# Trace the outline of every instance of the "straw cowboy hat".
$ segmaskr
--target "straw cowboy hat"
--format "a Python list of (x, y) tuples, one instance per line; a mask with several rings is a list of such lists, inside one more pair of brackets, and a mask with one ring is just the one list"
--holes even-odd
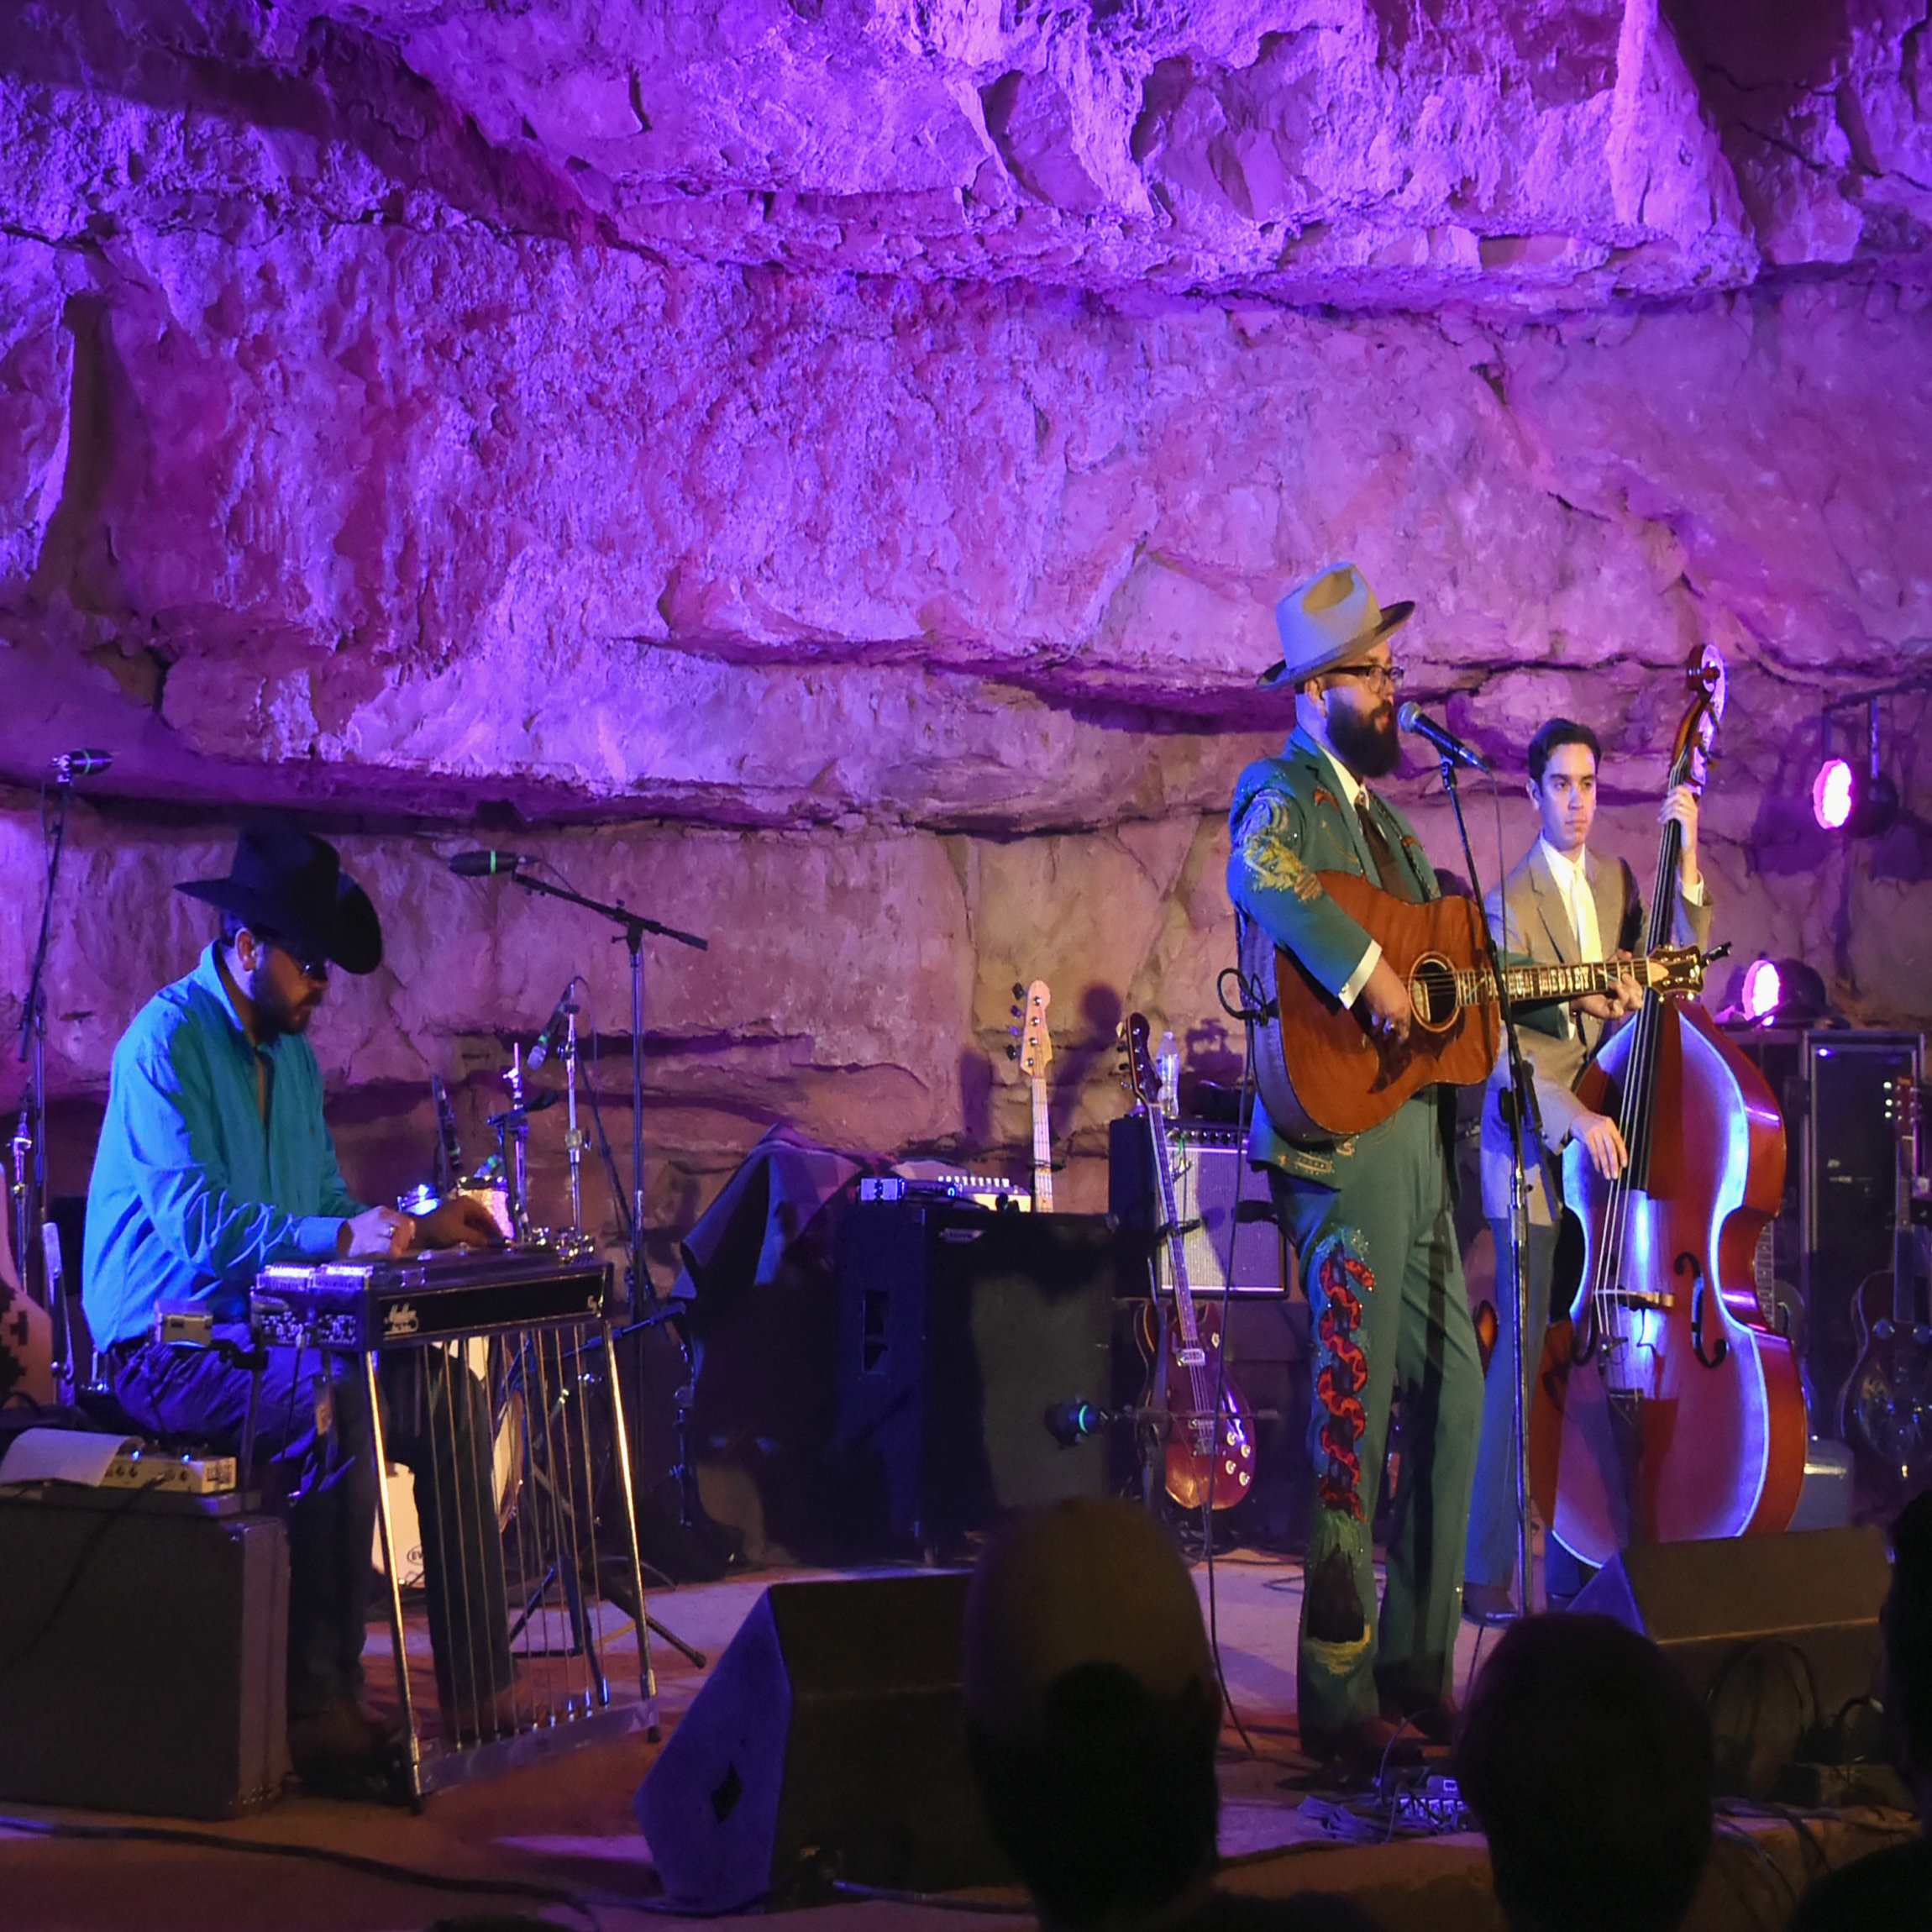
[(1390, 633), (1413, 615), (1415, 602), (1405, 600), (1384, 607), (1379, 605), (1366, 580), (1351, 562), (1330, 566), (1287, 593), (1276, 606), (1276, 618), (1283, 658), (1259, 676), (1262, 687), (1294, 686), (1325, 670), (1361, 660), (1377, 641)]

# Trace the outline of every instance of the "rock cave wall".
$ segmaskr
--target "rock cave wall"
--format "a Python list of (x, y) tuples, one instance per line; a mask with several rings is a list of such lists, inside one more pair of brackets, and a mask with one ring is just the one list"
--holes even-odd
[[(79, 1185), (113, 1039), (147, 992), (189, 964), (203, 930), (171, 881), (220, 869), (240, 814), (288, 807), (339, 838), (384, 911), (391, 959), (367, 984), (340, 978), (316, 1030), (352, 1178), (377, 1194), (427, 1166), (428, 1074), (456, 1082), (473, 1151), (512, 1037), (533, 1033), (570, 972), (590, 979), (620, 1163), (629, 1131), (622, 949), (574, 913), (448, 875), (440, 857), (478, 842), (540, 853), (579, 887), (711, 935), (710, 954), (653, 948), (647, 1046), (653, 1218), (686, 1226), (746, 1144), (778, 1118), (841, 1145), (1021, 1161), (1025, 1096), (1000, 1051), (1014, 979), (1054, 986), (1054, 1113), (1074, 1206), (1101, 1201), (1115, 1019), (1134, 1006), (1175, 1027), (1196, 1074), (1231, 1078), (1239, 1060), (1213, 985), (1231, 952), (1220, 812), (1239, 767), (1282, 735), (1289, 713), (1253, 691), (1283, 585), (1340, 555), (1421, 610), (1403, 641), (1416, 694), (1517, 774), (1527, 733), (1555, 711), (1588, 719), (1607, 743), (1605, 845), (1651, 874), (1656, 799), (1691, 648), (1715, 642), (1732, 668), (1705, 853), (1736, 953), (1803, 955), (1853, 1017), (1920, 1023), (1932, 1009), (1922, 696), (1888, 701), (1884, 748), (1908, 809), (1881, 842), (1826, 839), (1805, 801), (1827, 702), (1915, 676), (1932, 642), (1932, 357), (1917, 21), (1902, 9), (1853, 6), (1822, 40), (1767, 7), (1745, 61), (1714, 8), (1585, 8), (1556, 41), (1481, 8), (1180, 8), (1166, 27), (948, 13), (636, 10), (598, 32), (564, 5), (467, 19), (461, 10), (26, 10), (0, 79), (11, 165), (0, 186), (0, 1029), (16, 1026), (39, 906), (33, 782), (51, 753), (97, 743), (117, 756), (76, 813), (50, 974), (57, 1184)], [(1424, 772), (1399, 785), (1440, 864), (1461, 869)], [(1502, 814), (1511, 860), (1532, 830), (1513, 785)], [(538, 1136), (543, 1186), (561, 1188), (553, 1116)], [(1479, 863), (1494, 874), (1492, 815), (1475, 791)]]

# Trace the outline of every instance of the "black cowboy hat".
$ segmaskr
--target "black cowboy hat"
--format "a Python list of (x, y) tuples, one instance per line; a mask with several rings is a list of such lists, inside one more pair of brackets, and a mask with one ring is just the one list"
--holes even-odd
[(178, 883), (177, 890), (237, 916), (259, 937), (277, 940), (305, 963), (327, 958), (357, 975), (373, 973), (382, 961), (380, 921), (364, 890), (340, 872), (339, 853), (331, 843), (290, 825), (258, 822), (242, 827), (228, 877)]

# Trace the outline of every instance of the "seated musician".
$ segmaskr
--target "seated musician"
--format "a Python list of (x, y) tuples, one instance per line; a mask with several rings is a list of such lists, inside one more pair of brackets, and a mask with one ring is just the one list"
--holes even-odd
[[(1541, 835), (1486, 907), (1500, 945), (1546, 964), (1603, 958), (1641, 945), (1646, 917), (1636, 881), (1626, 861), (1598, 859), (1587, 847), (1598, 804), (1599, 740), (1588, 726), (1555, 717), (1539, 729), (1528, 747), (1528, 792), (1541, 816)], [(1466, 1609), (1479, 1617), (1506, 1613), (1516, 1553), (1515, 1420), (1507, 1364), (1514, 1359), (1515, 1289), (1509, 1218), (1514, 1157), (1511, 1135), (1501, 1107), (1510, 1079), (1505, 1057), (1486, 1091), (1480, 1134), (1483, 1207), (1495, 1242), (1499, 1338), (1489, 1367), (1467, 1553)], [(1588, 1110), (1573, 1090), (1609, 1021), (1641, 1004), (1635, 981), (1625, 981), (1617, 995), (1586, 997), (1566, 1011), (1558, 1032), (1525, 1031), (1522, 1036), (1551, 1154), (1574, 1139), (1607, 1179), (1620, 1172), (1627, 1157), (1616, 1121)], [(1547, 1322), (1557, 1231), (1545, 1179), (1543, 1149), (1529, 1140), (1528, 1371), (1534, 1377)], [(1688, 785), (1671, 791), (1659, 811), (1659, 822), (1676, 821), (1682, 834), (1672, 942), (1709, 949), (1712, 903), (1698, 864), (1698, 797)], [(1572, 1561), (1552, 1541), (1549, 1585), (1559, 1595), (1573, 1594), (1582, 1580)]]
[[(376, 969), (383, 951), (377, 913), (328, 843), (291, 827), (254, 824), (242, 830), (228, 877), (184, 883), (178, 890), (222, 910), (220, 933), (188, 975), (159, 991), (137, 1015), (113, 1054), (109, 1097), (88, 1194), (83, 1299), (103, 1378), (134, 1423), (155, 1435), (196, 1436), (233, 1453), (242, 1436), (251, 1376), (230, 1352), (161, 1345), (152, 1338), (159, 1305), (197, 1303), (217, 1317), (218, 1336), (246, 1349), (247, 1289), (262, 1264), (399, 1256), (417, 1245), (487, 1245), (496, 1232), (480, 1205), (459, 1199), (419, 1219), (349, 1197), (323, 1117), (322, 1074), (304, 1034), (328, 990), (332, 963), (360, 975)], [(287, 1670), (290, 1755), (311, 1783), (357, 1786), (380, 1766), (386, 1735), (359, 1701), (377, 1483), (361, 1359), (270, 1350), (258, 1405), (258, 1466), (286, 1501), (291, 1574)], [(452, 1567), (481, 1641), (454, 1643), (443, 1562), (426, 1562), (426, 1589), (445, 1719), (459, 1736), (501, 1729), (512, 1681), (500, 1546), (487, 1471), (488, 1418), (472, 1378), (467, 1401), (451, 1400), (446, 1357), (426, 1351), (447, 1457), (428, 1454), (421, 1387), (402, 1399), (395, 1384), (424, 1365), (412, 1351), (383, 1379), (388, 1451), (415, 1468), (426, 1550), (460, 1551)]]

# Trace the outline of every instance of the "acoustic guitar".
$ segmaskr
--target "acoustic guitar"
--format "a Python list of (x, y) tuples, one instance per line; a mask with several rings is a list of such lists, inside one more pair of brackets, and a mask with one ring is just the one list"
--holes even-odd
[[(1256, 1065), (1257, 1090), (1275, 1127), (1290, 1137), (1351, 1135), (1378, 1126), (1425, 1084), (1477, 1084), (1488, 1079), (1501, 1042), (1497, 985), (1488, 965), (1481, 907), (1473, 900), (1452, 896), (1418, 904), (1389, 895), (1353, 874), (1324, 872), (1315, 875), (1338, 906), (1382, 945), (1383, 958), (1407, 984), (1415, 1014), (1409, 1039), (1400, 1045), (1377, 1041), (1352, 1007), (1343, 1005), (1251, 920), (1242, 921), (1242, 971), (1261, 986), (1270, 1023), (1258, 1029)], [(1693, 948), (1665, 947), (1635, 959), (1504, 967), (1503, 979), (1513, 1005), (1533, 1005), (1609, 991), (1625, 974), (1661, 995), (1700, 993), (1709, 958)]]
[(1840, 1395), (1840, 1423), (1868, 1478), (1893, 1505), (1901, 1503), (1932, 1479), (1932, 1326), (1918, 1320), (1918, 1278), (1924, 1238), (1913, 1220), (1913, 1182), (1916, 1169), (1919, 1093), (1916, 1081), (1908, 1074), (1889, 1082), (1886, 1105), (1897, 1135), (1893, 1267), (1867, 1278), (1851, 1300), (1861, 1352)]

